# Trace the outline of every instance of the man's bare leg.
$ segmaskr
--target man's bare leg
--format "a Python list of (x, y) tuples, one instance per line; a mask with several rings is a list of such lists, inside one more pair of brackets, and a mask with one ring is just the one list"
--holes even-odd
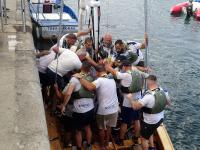
[(105, 130), (103, 129), (99, 129), (99, 142), (101, 150), (105, 150), (104, 142), (105, 136)]
[(105, 127), (108, 129), (104, 132), (106, 133), (105, 136), (105, 144), (104, 142), (106, 148), (107, 147), (109, 146), (109, 143), (111, 135), (111, 128), (109, 127)]
[(148, 142), (150, 141), (144, 138), (142, 138), (142, 149), (144, 150), (148, 150), (149, 146)]
[(91, 144), (92, 132), (90, 126), (91, 125), (87, 125), (85, 128), (86, 136), (87, 144)]
[(76, 131), (76, 136), (75, 134), (77, 148), (78, 150), (81, 149), (82, 145), (82, 135), (81, 131), (77, 130)]
[(154, 146), (153, 135), (151, 135), (149, 139), (149, 140), (150, 145), (149, 143), (150, 147), (154, 148)]
[(126, 132), (127, 130), (127, 124), (123, 123), (122, 123), (120, 127), (120, 134), (119, 138), (123, 140)]

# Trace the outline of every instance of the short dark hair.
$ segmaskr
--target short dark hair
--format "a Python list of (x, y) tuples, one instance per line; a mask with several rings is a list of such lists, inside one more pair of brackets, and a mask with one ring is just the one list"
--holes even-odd
[(82, 61), (82, 68), (84, 69), (88, 69), (86, 70), (90, 69), (91, 65), (88, 61)]
[(70, 33), (65, 37), (68, 38), (72, 39), (77, 40), (77, 36), (75, 34), (71, 33)]
[(132, 63), (129, 61), (126, 60), (122, 61), (121, 67), (122, 66), (128, 66), (126, 67), (131, 66), (132, 66)]
[(155, 81), (156, 82), (157, 81), (157, 77), (154, 75), (150, 75), (146, 78), (149, 80)]
[(101, 64), (99, 65), (95, 68), (97, 72), (105, 72), (106, 71), (105, 66), (106, 65)]
[(93, 42), (93, 39), (90, 37), (86, 37), (84, 42), (85, 44), (91, 42)]
[(116, 39), (115, 45), (119, 44), (120, 45), (124, 44), (122, 43), (124, 42), (120, 39), (118, 39), (117, 41)]

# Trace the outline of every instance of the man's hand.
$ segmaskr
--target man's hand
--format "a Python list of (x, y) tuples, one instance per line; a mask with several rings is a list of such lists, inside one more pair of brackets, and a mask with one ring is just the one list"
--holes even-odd
[(66, 114), (65, 113), (65, 106), (66, 105), (62, 104), (57, 106), (61, 111), (62, 115)]
[(78, 79), (81, 79), (83, 77), (78, 73), (77, 73), (72, 76)]
[(125, 96), (129, 99), (128, 100), (132, 101), (133, 99), (133, 94), (130, 93)]
[(148, 35), (145, 31), (144, 38), (145, 44), (147, 47), (148, 43)]
[(57, 45), (53, 47), (52, 50), (56, 53), (60, 52), (59, 51), (59, 47), (57, 47)]
[(89, 27), (88, 29), (88, 33), (90, 33), (92, 31), (92, 27)]
[(112, 64), (106, 61), (104, 62), (105, 64), (105, 68), (108, 72), (112, 67)]

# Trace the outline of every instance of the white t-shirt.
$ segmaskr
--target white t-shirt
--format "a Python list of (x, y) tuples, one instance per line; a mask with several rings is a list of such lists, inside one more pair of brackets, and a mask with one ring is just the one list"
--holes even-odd
[(52, 50), (51, 49), (50, 54), (43, 56), (38, 59), (38, 68), (39, 72), (44, 73), (46, 73), (46, 70), (49, 64), (55, 59), (56, 53)]
[(56, 44), (52, 46), (49, 51), (51, 52), (47, 55), (40, 57), (38, 60), (37, 67), (38, 65), (38, 71), (42, 73), (46, 73), (46, 70), (48, 66), (55, 58), (56, 54), (53, 50), (53, 48), (57, 46)]
[[(117, 72), (117, 78), (120, 79), (120, 84), (125, 87), (130, 87), (130, 86), (132, 82), (132, 77), (131, 73), (125, 72), (126, 73)], [(127, 98), (127, 94), (125, 93), (123, 93), (124, 101), (123, 99), (123, 104), (121, 104), (125, 107), (129, 107), (129, 108), (133, 107), (131, 105), (131, 101)], [(141, 97), (141, 92), (135, 92), (137, 93), (133, 93), (133, 99), (136, 100), (140, 99)]]
[[(48, 68), (54, 72), (56, 72), (56, 66), (57, 68), (57, 73), (62, 77), (70, 71), (77, 69), (80, 69), (82, 65), (82, 64), (78, 56), (74, 52), (69, 50), (65, 50), (64, 48), (60, 48), (61, 51), (63, 51), (57, 59), (53, 60), (49, 65)], [(57, 64), (57, 60), (58, 59), (58, 66)]]
[(133, 64), (133, 65), (137, 65), (140, 61), (144, 60), (144, 58), (143, 54), (140, 49), (142, 44), (134, 41), (131, 41), (127, 43), (132, 43), (128, 45), (129, 51), (134, 52), (132, 53), (137, 53), (137, 50), (139, 55), (137, 59)]
[[(164, 118), (164, 111), (161, 112), (156, 114), (152, 114), (144, 113), (143, 111), (144, 122), (150, 124), (155, 124), (159, 122), (160, 120)], [(148, 94), (146, 95), (141, 99), (139, 101), (142, 105), (143, 107), (152, 108), (154, 107), (155, 103), (155, 98), (153, 94)], [(169, 92), (165, 92), (166, 96), (168, 101), (170, 101), (170, 99), (168, 93)]]
[[(92, 98), (83, 98), (79, 99), (75, 99), (73, 103), (74, 107), (73, 111), (79, 113), (84, 113), (89, 111), (93, 109), (94, 107), (94, 103)], [(79, 89), (80, 91), (81, 86), (80, 82), (77, 78), (73, 77), (72, 77), (69, 83), (70, 84), (74, 85), (75, 87), (74, 91), (77, 92)]]
[[(64, 35), (60, 38), (59, 45), (59, 47), (63, 47), (63, 43), (66, 38), (66, 37), (68, 34), (68, 33)], [(77, 37), (77, 33), (73, 33), (76, 37)]]
[(115, 79), (110, 79), (103, 77), (99, 77), (98, 79), (93, 82), (93, 83), (96, 87), (96, 90), (98, 102), (98, 107), (97, 114), (101, 115), (105, 115), (112, 114), (118, 112), (119, 105), (118, 100), (116, 88), (116, 84), (114, 80)]

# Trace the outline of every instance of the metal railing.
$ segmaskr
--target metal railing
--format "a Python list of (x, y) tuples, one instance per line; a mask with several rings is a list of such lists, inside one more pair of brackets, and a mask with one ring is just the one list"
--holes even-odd
[[(3, 19), (4, 15), (4, 7), (3, 9), (4, 5), (3, 7), (4, 3), (5, 0), (1, 1), (3, 0), (0, 0), (0, 7), (1, 21), (1, 29), (3, 33), (4, 29), (4, 17)], [(6, 15), (6, 17), (7, 17), (7, 16)]]
[[(6, 0), (0, 0), (0, 7), (1, 21), (1, 31), (4, 32), (4, 25), (7, 24), (7, 13)], [(21, 5), (22, 17), (23, 31), (24, 32), (26, 32), (26, 24), (25, 9), (25, 1), (23, 0), (21, 0)], [(5, 19), (5, 23), (4, 21)]]
[(22, 17), (23, 31), (24, 32), (26, 32), (26, 23), (25, 10), (25, 1), (23, 0), (21, 0), (21, 5)]

